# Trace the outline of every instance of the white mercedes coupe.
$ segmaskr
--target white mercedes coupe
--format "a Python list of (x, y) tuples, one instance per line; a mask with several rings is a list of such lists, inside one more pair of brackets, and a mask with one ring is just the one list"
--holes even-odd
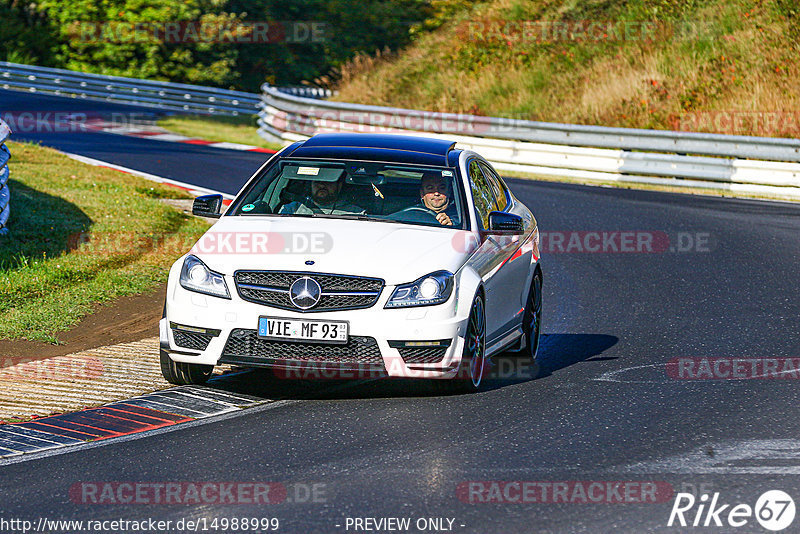
[(480, 389), (489, 368), (488, 358), (504, 350), (523, 351), (535, 361), (539, 345), (542, 308), (542, 272), (539, 259), (539, 233), (535, 219), (485, 159), (446, 140), (397, 135), (321, 134), (285, 147), (266, 162), (245, 185), (222, 216), (222, 196), (209, 194), (194, 200), (193, 213), (220, 219), (170, 270), (163, 318), (160, 322), (160, 364), (165, 379), (174, 384), (200, 384), (209, 379), (215, 365), (273, 368), (279, 376), (300, 378), (384, 376), (441, 379), (463, 392)]

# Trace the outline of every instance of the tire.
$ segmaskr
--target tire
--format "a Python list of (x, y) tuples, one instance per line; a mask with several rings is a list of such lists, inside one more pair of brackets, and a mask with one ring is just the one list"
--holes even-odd
[(201, 385), (206, 383), (213, 373), (213, 366), (198, 364), (178, 362), (174, 362), (164, 350), (160, 350), (160, 365), (162, 374), (165, 380), (170, 383), (176, 385)]
[(461, 364), (456, 377), (450, 380), (441, 380), (448, 386), (451, 391), (459, 393), (473, 393), (479, 391), (485, 383), (485, 378), (488, 373), (488, 365), (486, 359), (486, 333), (485, 308), (483, 298), (478, 296), (473, 303), (470, 313), (465, 338)]
[(523, 353), (531, 358), (534, 363), (537, 363), (538, 352), (540, 344), (541, 332), (542, 308), (542, 273), (537, 269), (532, 282), (527, 301), (523, 318), (523, 330), (526, 338)]

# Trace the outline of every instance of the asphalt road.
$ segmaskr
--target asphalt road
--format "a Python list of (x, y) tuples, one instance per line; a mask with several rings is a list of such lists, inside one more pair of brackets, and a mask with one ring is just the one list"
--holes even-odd
[[(11, 140), (36, 142), (66, 152), (85, 156), (164, 177), (195, 184), (203, 183), (210, 189), (235, 194), (245, 182), (266, 159), (269, 154), (241, 151), (225, 150), (197, 145), (154, 140), (86, 130), (77, 126), (67, 127), (65, 117), (69, 114), (81, 114), (87, 117), (101, 117), (122, 126), (132, 121), (152, 118), (158, 115), (158, 110), (151, 108), (33, 94), (0, 89), (0, 118), (8, 118), (13, 131)], [(40, 120), (31, 120), (31, 116)]]
[[(162, 520), (204, 519), (209, 529), (214, 518), (279, 518), (281, 532), (366, 532), (352, 527), (354, 518), (409, 517), (413, 533), (417, 518), (450, 518), (453, 532), (767, 532), (753, 516), (739, 529), (725, 523), (732, 504), (754, 505), (762, 492), (780, 489), (800, 499), (800, 438), (798, 381), (790, 379), (679, 379), (675, 358), (800, 358), (800, 295), (797, 264), (800, 253), (800, 205), (514, 180), (508, 180), (515, 194), (532, 208), (546, 237), (543, 253), (545, 331), (538, 377), (513, 354), (494, 359), (496, 377), (487, 391), (472, 395), (440, 395), (414, 382), (312, 383), (278, 379), (259, 372), (217, 381), (214, 387), (284, 400), (225, 417), (52, 456), (0, 466), (0, 519)], [(31, 135), (45, 144), (207, 187), (234, 192), (264, 156), (83, 132), (72, 137)], [(275, 504), (87, 504), (69, 490), (76, 484), (113, 481), (136, 483), (199, 482), (279, 482), (287, 488), (289, 499)], [(702, 527), (667, 528), (677, 492), (719, 494), (719, 503), (731, 505), (720, 517), (724, 527)], [(657, 483), (659, 502), (584, 503), (574, 491), (576, 481)], [(559, 502), (496, 503), (504, 498), (489, 481), (542, 481), (538, 491), (566, 481), (570, 490)], [(634, 232), (658, 244), (655, 252), (613, 252), (614, 232)], [(607, 251), (590, 252), (598, 241), (586, 241), (586, 232), (597, 232)], [(800, 531), (800, 517), (784, 532)], [(307, 488), (316, 488), (316, 498), (305, 499)], [(693, 522), (697, 505), (684, 517)], [(496, 502), (477, 502), (483, 495)]]

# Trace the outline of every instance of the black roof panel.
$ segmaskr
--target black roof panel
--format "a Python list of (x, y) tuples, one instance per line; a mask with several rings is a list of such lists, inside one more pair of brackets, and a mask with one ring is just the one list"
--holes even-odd
[(455, 142), (445, 140), (403, 135), (373, 134), (343, 133), (341, 134), (318, 134), (305, 141), (297, 148), (284, 156), (295, 158), (350, 159), (443, 166), (448, 166), (447, 156), (454, 146)]

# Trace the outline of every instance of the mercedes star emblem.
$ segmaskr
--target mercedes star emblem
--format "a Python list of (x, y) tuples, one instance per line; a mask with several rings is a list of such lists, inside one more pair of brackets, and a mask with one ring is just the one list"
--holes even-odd
[(306, 310), (311, 308), (318, 304), (321, 297), (321, 288), (318, 282), (308, 276), (304, 276), (293, 282), (289, 289), (289, 297), (292, 303), (299, 309)]

